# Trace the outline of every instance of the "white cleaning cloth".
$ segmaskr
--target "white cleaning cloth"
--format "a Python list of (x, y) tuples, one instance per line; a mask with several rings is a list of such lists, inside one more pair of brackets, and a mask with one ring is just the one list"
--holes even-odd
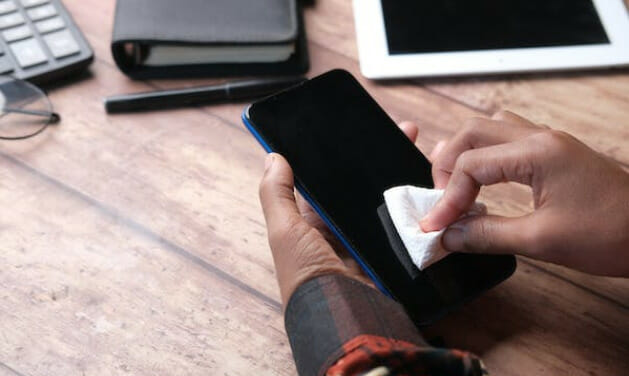
[[(434, 206), (444, 194), (444, 190), (429, 189), (410, 186), (399, 186), (384, 191), (384, 197), (387, 208), (392, 221), (413, 262), (420, 271), (448, 255), (441, 245), (441, 237), (445, 229), (439, 231), (425, 232), (421, 229), (420, 221)], [(482, 204), (476, 203), (468, 215), (474, 215), (485, 213), (487, 208)]]

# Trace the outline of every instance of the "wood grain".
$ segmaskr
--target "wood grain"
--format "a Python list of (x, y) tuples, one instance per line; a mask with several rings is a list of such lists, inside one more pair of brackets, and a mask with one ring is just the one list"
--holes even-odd
[[(23, 374), (181, 374), (257, 373), (294, 374), (288, 347), (282, 331), (282, 321), (275, 304), (216, 275), (210, 266), (186, 255), (186, 251), (65, 187), (41, 177), (36, 171), (26, 171), (4, 160), (0, 178), (3, 183), (0, 198), (1, 205), (8, 208), (12, 203), (36, 200), (38, 205), (22, 205), (4, 215), (0, 242), (3, 246), (0, 262), (4, 266), (0, 284), (11, 288), (0, 293), (0, 310), (3, 314), (0, 324), (2, 339), (0, 350), (7, 365)], [(258, 356), (262, 348), (266, 349), (263, 357)]]
[[(51, 98), (64, 122), (34, 140), (0, 144), (0, 204), (7, 208), (0, 217), (0, 374), (19, 375), (80, 374), (187, 374), (295, 374), (283, 328), (279, 298), (256, 188), (262, 172), (263, 152), (238, 120), (244, 103), (128, 115), (106, 116), (101, 100), (109, 94), (202, 84), (218, 80), (130, 81), (116, 69), (109, 52), (114, 1), (76, 0), (65, 2), (94, 48), (97, 56), (88, 76), (51, 90)], [(594, 277), (522, 258), (515, 277), (427, 331), (431, 337), (442, 337), (448, 345), (477, 351), (496, 374), (515, 375), (617, 375), (627, 370), (629, 290), (627, 280)], [(374, 83), (359, 77), (350, 1), (344, 0), (318, 1), (306, 14), (313, 75), (339, 67), (354, 73), (395, 120), (412, 119), (421, 124), (420, 149), (427, 151), (440, 139), (448, 138), (471, 116), (486, 116), (503, 105), (578, 135), (591, 145), (622, 162), (629, 161), (625, 123), (628, 77), (627, 73), (455, 80), (423, 82), (409, 80), (392, 83)], [(530, 192), (521, 186), (508, 185), (489, 188), (482, 195), (493, 211), (507, 215), (518, 215), (530, 210)]]

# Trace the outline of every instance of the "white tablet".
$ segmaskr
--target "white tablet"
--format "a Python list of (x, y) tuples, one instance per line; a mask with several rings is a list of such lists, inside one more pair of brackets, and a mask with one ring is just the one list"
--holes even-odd
[(364, 0), (353, 0), (361, 69), (366, 78), (384, 79), (414, 76), (442, 76), (591, 68), (629, 65), (629, 18), (623, 0)]

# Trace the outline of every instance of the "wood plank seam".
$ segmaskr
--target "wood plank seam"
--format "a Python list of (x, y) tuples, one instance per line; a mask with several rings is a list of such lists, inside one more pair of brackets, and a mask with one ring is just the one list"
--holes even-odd
[(146, 237), (163, 245), (168, 250), (188, 260), (219, 278), (233, 285), (246, 293), (250, 294), (270, 307), (277, 312), (281, 312), (281, 305), (279, 302), (253, 287), (241, 281), (237, 278), (188, 251), (132, 219), (124, 215), (118, 210), (101, 202), (66, 184), (24, 163), (18, 159), (4, 153), (0, 151), (0, 156), (25, 171), (77, 197), (101, 211), (107, 216), (120, 220), (128, 228)]
[(625, 310), (629, 310), (629, 305), (622, 302), (609, 297), (581, 284), (575, 282), (558, 274), (537, 265), (521, 257), (518, 257), (518, 261), (538, 270), (544, 273), (557, 278), (578, 288), (580, 288), (599, 298), (607, 301)]
[(0, 361), (0, 368), (4, 369), (7, 371), (12, 373), (17, 376), (27, 376), (19, 372), (13, 368), (9, 366), (3, 362)]

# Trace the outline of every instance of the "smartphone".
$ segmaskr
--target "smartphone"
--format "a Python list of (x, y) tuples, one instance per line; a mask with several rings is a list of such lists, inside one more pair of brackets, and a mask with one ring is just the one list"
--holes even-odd
[(279, 153), (287, 159), (294, 171), (296, 187), (382, 292), (399, 301), (418, 325), (428, 324), (509, 277), (515, 271), (515, 257), (506, 255), (476, 255), (459, 253), (450, 255), (420, 272), (410, 273), (393, 250), (377, 210), (384, 203), (383, 192), (389, 188), (400, 185), (412, 185), (433, 188), (430, 163), (351, 74), (342, 70), (334, 70), (250, 105), (243, 113), (243, 123), (267, 151)]

